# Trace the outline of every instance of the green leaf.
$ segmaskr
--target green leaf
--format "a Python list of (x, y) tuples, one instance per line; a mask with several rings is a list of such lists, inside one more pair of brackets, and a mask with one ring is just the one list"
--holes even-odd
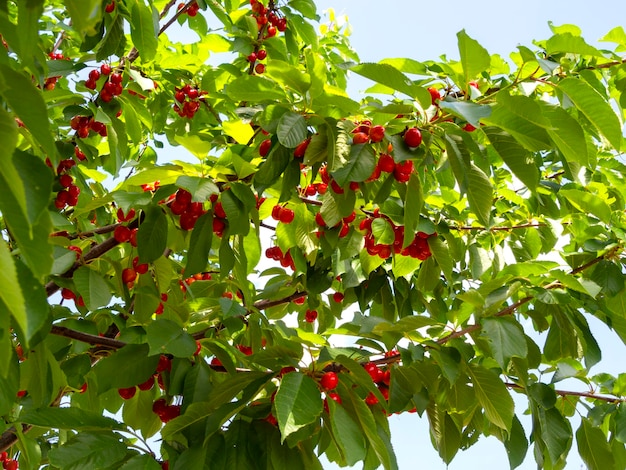
[(528, 354), (526, 339), (522, 329), (517, 321), (506, 317), (490, 317), (481, 319), (483, 330), (489, 339), (493, 351), (494, 357), (503, 370), (507, 369), (509, 361), (513, 356), (524, 358)]
[(604, 432), (598, 427), (593, 426), (591, 422), (588, 418), (583, 418), (580, 426), (576, 433), (576, 438), (579, 452), (581, 457), (587, 466), (589, 470), (602, 470), (614, 468), (615, 464), (611, 449), (608, 443)]
[(288, 112), (283, 114), (278, 122), (277, 135), (279, 141), (285, 148), (294, 148), (306, 138), (307, 132), (307, 127), (305, 118), (300, 114)]
[(373, 148), (370, 145), (360, 144), (351, 146), (348, 160), (340, 167), (336, 169), (332, 174), (337, 183), (342, 187), (350, 182), (362, 182), (370, 177), (376, 165), (375, 153)]
[(150, 455), (145, 454), (143, 455), (138, 455), (132, 458), (122, 465), (118, 470), (161, 470), (162, 468), (160, 464)]
[(82, 36), (96, 34), (96, 27), (101, 20), (103, 10), (101, 6), (102, 4), (101, 0), (66, 0), (65, 4), (72, 19), (71, 24), (73, 29), (77, 31)]
[(405, 75), (397, 69), (389, 64), (377, 63), (362, 63), (349, 68), (353, 72), (392, 89), (403, 93), (412, 98), (416, 98), (424, 108), (430, 106), (431, 102), (430, 94), (423, 88), (416, 85)]
[(18, 72), (3, 64), (0, 64), (0, 93), (8, 103), (11, 108), (23, 122), (25, 126), (42, 147), (45, 153), (52, 159), (57, 153), (55, 142), (50, 130), (46, 105), (42, 96), (42, 92), (36, 88), (32, 81), (21, 73)]
[(130, 22), (131, 37), (134, 45), (139, 52), (140, 59), (145, 62), (150, 61), (155, 57), (158, 45), (157, 34), (157, 30), (155, 23), (151, 6), (145, 4), (143, 0), (132, 0), (132, 5), (130, 8), (131, 17)]
[(575, 35), (570, 32), (566, 32), (561, 34), (556, 34), (546, 41), (545, 45), (546, 53), (549, 55), (553, 55), (559, 53), (568, 53), (601, 57), (605, 57), (602, 52), (586, 43), (584, 39), (578, 35)]
[[(361, 428), (364, 432), (368, 443), (385, 469), (386, 470), (395, 470), (398, 468), (395, 456), (392, 451), (385, 443), (388, 439), (377, 425), (372, 410), (368, 406), (353, 390), (349, 390), (349, 403), (345, 403), (345, 407), (350, 407), (350, 415), (358, 420)], [(378, 413), (378, 410), (373, 411)]]
[(575, 119), (566, 111), (559, 107), (546, 105), (542, 107), (542, 113), (549, 119), (551, 127), (547, 128), (547, 132), (568, 161), (580, 164), (585, 166), (589, 164), (588, 157), (587, 145), (583, 129), (576, 119)]
[(73, 407), (50, 407), (41, 409), (31, 409), (19, 416), (20, 423), (21, 422), (37, 426), (81, 431), (109, 430), (120, 429), (125, 429), (122, 425), (112, 418), (106, 417), (98, 413)]
[(128, 450), (126, 444), (120, 441), (119, 435), (111, 434), (79, 433), (60, 447), (50, 450), (49, 455), (50, 463), (55, 466), (64, 470), (82, 470), (88, 468), (107, 468), (121, 461), (126, 457)]
[(490, 217), (493, 206), (493, 188), (489, 179), (482, 170), (472, 163), (469, 168), (467, 176), (467, 188), (468, 200), (470, 208), (480, 223), (486, 226), (490, 226)]
[(525, 459), (528, 449), (528, 441), (526, 437), (524, 429), (517, 416), (513, 417), (512, 427), (508, 437), (504, 442), (504, 444), (509, 460), (511, 470), (521, 465)]
[(585, 81), (578, 79), (569, 77), (562, 80), (558, 83), (558, 88), (564, 92), (574, 104), (596, 128), (609, 142), (615, 148), (618, 152), (621, 146), (622, 135), (621, 126), (618, 118), (611, 106), (604, 98), (604, 97)]
[(254, 184), (257, 189), (262, 192), (263, 189), (273, 185), (278, 181), (280, 177), (287, 167), (291, 158), (292, 152), (281, 145), (273, 146), (273, 147), (265, 162), (260, 166), (258, 171), (254, 174)]
[(447, 243), (438, 237), (429, 237), (427, 241), (433, 256), (439, 267), (448, 281), (448, 282), (452, 282), (453, 276), (453, 269), (454, 263)]
[(552, 463), (554, 464), (562, 460), (567, 453), (571, 445), (572, 437), (572, 432), (570, 424), (555, 407), (549, 409), (537, 408), (535, 409), (539, 426), (538, 430)]
[(206, 270), (209, 254), (211, 247), (213, 232), (213, 215), (210, 211), (198, 218), (191, 234), (185, 269), (186, 277)]
[(536, 189), (539, 182), (540, 173), (534, 161), (532, 154), (519, 144), (510, 134), (505, 131), (492, 126), (487, 126), (482, 128), (492, 145), (505, 163), (509, 167), (516, 177), (532, 190)]
[(0, 241), (0, 283), (3, 287), (0, 291), (0, 299), (8, 311), (10, 311), (17, 324), (22, 331), (26, 331), (28, 327), (28, 320), (24, 297), (18, 278), (17, 270), (14, 261), (4, 240)]
[(349, 466), (352, 466), (366, 457), (366, 451), (365, 438), (362, 431), (357, 423), (352, 419), (347, 411), (342, 406), (327, 398), (326, 400), (328, 404), (331, 424), (334, 440)]
[(238, 234), (245, 235), (250, 232), (250, 217), (249, 212), (251, 208), (245, 204), (242, 200), (237, 197), (234, 191), (223, 191), (221, 198), (222, 204), (227, 217), (229, 234), (234, 235)]
[[(221, 408), (232, 405), (220, 416), (220, 420), (226, 421), (229, 417), (248, 404), (249, 400), (257, 394), (261, 387), (265, 386), (268, 381), (272, 379), (273, 375), (268, 373), (252, 371), (254, 372), (238, 373), (229, 377), (217, 387), (213, 388), (203, 402), (192, 403), (187, 409), (184, 414), (168, 423), (162, 430), (162, 434), (165, 439), (169, 439), (193, 425), (201, 422)], [(233, 400), (244, 390), (248, 391), (235, 406)]]
[(292, 89), (304, 96), (311, 86), (311, 79), (310, 75), (287, 63), (279, 60), (271, 60), (271, 66), (266, 69), (266, 75), (283, 84), (288, 89)]
[[(31, 270), (19, 259), (15, 264), (17, 270), (18, 278), (24, 300), (24, 305), (26, 312), (26, 318), (27, 322), (26, 327), (22, 330), (24, 345), (26, 347), (39, 343), (49, 331), (51, 322), (50, 307), (47, 300), (47, 295), (43, 285), (37, 280)], [(8, 304), (12, 311), (15, 306)]]
[(435, 405), (428, 408), (427, 410), (430, 426), (430, 431), (431, 437), (435, 444), (438, 451), (439, 455), (447, 465), (451, 462), (461, 446), (461, 434), (458, 427), (449, 414), (444, 411), (441, 407)]
[(162, 426), (162, 422), (152, 410), (154, 399), (151, 393), (141, 393), (139, 391), (129, 400), (125, 400), (122, 412), (122, 416), (124, 424), (136, 430), (141, 432), (144, 438), (151, 437), (161, 430)]
[(487, 419), (496, 426), (505, 430), (510, 431), (514, 414), (514, 403), (508, 391), (498, 375), (488, 369), (478, 366), (470, 366), (468, 369), (476, 396), (479, 402), (484, 409)]
[(162, 256), (167, 246), (168, 228), (167, 218), (163, 210), (158, 207), (151, 206), (146, 209), (146, 215), (145, 219), (141, 224), (137, 233), (137, 246), (140, 262), (145, 263), (153, 262)]
[(276, 102), (287, 102), (289, 101), (280, 87), (276, 86), (276, 83), (271, 80), (255, 75), (244, 75), (234, 80), (228, 84), (225, 90), (227, 95), (234, 101), (248, 101), (257, 103), (269, 101), (273, 103)]
[(108, 305), (112, 297), (110, 288), (105, 279), (96, 270), (86, 266), (80, 266), (73, 274), (74, 283), (79, 294), (82, 296), (86, 306), (90, 311)]
[(559, 194), (565, 197), (575, 208), (584, 213), (594, 215), (603, 222), (609, 224), (611, 219), (611, 209), (605, 201), (596, 195), (577, 189), (560, 189)]
[(439, 101), (439, 108), (461, 118), (478, 128), (480, 125), (480, 118), (488, 118), (491, 114), (491, 107), (486, 105), (480, 105), (472, 102), (462, 101)]
[(111, 355), (100, 360), (92, 369), (97, 379), (98, 389), (99, 393), (103, 393), (113, 388), (127, 388), (146, 381), (149, 377), (153, 375), (159, 360), (159, 355), (149, 356), (148, 351), (149, 348), (147, 344), (128, 344)]
[(196, 177), (184, 175), (178, 177), (175, 184), (179, 187), (188, 190), (192, 195), (192, 201), (197, 202), (203, 202), (209, 199), (211, 195), (221, 193), (218, 187), (210, 178)]
[(303, 427), (314, 422), (318, 418), (322, 411), (323, 405), (319, 389), (317, 383), (311, 378), (299, 372), (292, 372), (284, 376), (278, 391), (275, 397), (274, 404), (279, 427), (281, 431), (282, 440), (284, 441), (286, 437)]
[(165, 319), (159, 319), (147, 325), (146, 330), (148, 344), (150, 347), (149, 355), (162, 354), (170, 354), (176, 357), (191, 357), (195, 352), (197, 345), (194, 339), (178, 325), (172, 321)]
[(468, 36), (464, 30), (457, 33), (458, 47), (460, 54), (462, 67), (464, 72), (465, 84), (467, 83), (489, 68), (491, 61), (488, 51), (475, 40)]

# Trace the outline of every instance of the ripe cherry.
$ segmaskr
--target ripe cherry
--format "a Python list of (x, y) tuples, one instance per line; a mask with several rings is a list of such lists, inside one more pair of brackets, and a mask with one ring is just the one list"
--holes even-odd
[(127, 400), (133, 398), (136, 393), (136, 387), (134, 386), (132, 387), (126, 388), (122, 388), (118, 389), (118, 393), (122, 399)]
[(428, 90), (431, 96), (431, 99), (432, 105), (437, 105), (437, 100), (438, 102), (441, 98), (439, 92), (436, 88), (432, 87), (429, 87)]
[(254, 71), (258, 74), (263, 74), (265, 71), (265, 65), (260, 63), (256, 65)]
[(111, 13), (114, 11), (115, 7), (115, 1), (111, 1), (110, 3), (105, 6), (105, 12), (107, 13)]
[(336, 388), (339, 382), (338, 376), (335, 372), (329, 371), (324, 374), (321, 378), (320, 383), (323, 388), (327, 390), (332, 390)]
[(127, 284), (132, 283), (136, 280), (137, 276), (137, 272), (132, 268), (125, 268), (122, 272), (122, 278), (123, 282)]
[(370, 138), (369, 137), (365, 132), (358, 132), (353, 135), (353, 143), (354, 145), (363, 144), (368, 142)]
[(283, 208), (280, 212), (279, 217), (280, 222), (287, 224), (292, 223), (295, 217), (295, 214), (293, 210), (287, 208)]
[(261, 157), (266, 157), (269, 152), (272, 144), (271, 139), (267, 139), (263, 141), (262, 141), (259, 147), (259, 153)]
[(110, 75), (111, 71), (112, 70), (110, 65), (108, 64), (102, 64), (100, 68), (100, 70), (101, 74), (106, 76)]
[(338, 303), (341, 303), (344, 299), (344, 294), (340, 292), (335, 292), (333, 295), (333, 300)]
[(378, 403), (378, 398), (371, 392), (370, 392), (365, 399), (365, 402), (369, 405), (374, 405)]
[(131, 229), (125, 226), (121, 225), (117, 227), (116, 227), (114, 231), (114, 239), (120, 243), (124, 243), (130, 240), (131, 233)]
[(375, 143), (383, 140), (385, 133), (385, 129), (384, 127), (380, 125), (376, 125), (371, 128), (369, 132), (369, 137), (371, 141)]
[(421, 132), (418, 128), (414, 127), (407, 130), (404, 135), (404, 141), (406, 145), (412, 148), (418, 147), (422, 141), (422, 137)]
[(305, 314), (305, 321), (308, 323), (314, 323), (318, 316), (318, 312), (315, 310), (307, 310)]

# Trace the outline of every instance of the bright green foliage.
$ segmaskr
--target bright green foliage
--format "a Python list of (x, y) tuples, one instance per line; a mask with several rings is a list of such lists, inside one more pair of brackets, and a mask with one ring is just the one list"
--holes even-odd
[[(459, 60), (417, 62), (409, 58), (362, 64), (335, 18), (324, 24), (312, 0), (194, 0), (177, 6), (166, 0), (11, 0), (0, 3), (0, 231), (0, 451), (8, 450), (23, 468), (159, 468), (165, 460), (171, 468), (319, 469), (319, 455), (344, 466), (397, 468), (387, 414), (410, 412), (429, 422), (432, 443), (446, 464), (481, 436), (493, 435), (503, 442), (513, 469), (533, 455), (541, 468), (564, 469), (569, 452), (577, 452), (591, 469), (621, 469), (626, 461), (625, 379), (596, 370), (603, 353), (589, 326), (593, 316), (626, 342), (626, 295), (622, 252), (626, 237), (626, 167), (620, 153), (626, 93), (626, 65), (618, 53), (589, 46), (574, 25), (553, 26), (553, 36), (530, 49), (521, 45), (508, 61), (492, 55), (464, 31), (458, 32)], [(346, 93), (349, 72), (373, 83), (361, 101)], [(626, 33), (619, 27), (603, 38), (621, 52), (626, 46)], [(319, 380), (328, 370), (338, 373), (337, 388), (325, 390)], [(560, 388), (559, 381), (576, 377), (584, 389)], [(409, 128), (422, 141), (410, 147), (403, 138)], [(160, 436), (160, 449), (148, 449), (146, 439)], [(527, 406), (515, 407), (512, 395), (527, 397)]]

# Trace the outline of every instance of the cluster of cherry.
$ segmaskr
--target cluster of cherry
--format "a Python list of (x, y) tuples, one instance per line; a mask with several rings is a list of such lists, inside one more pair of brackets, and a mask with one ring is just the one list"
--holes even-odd
[(371, 217), (367, 217), (360, 222), (359, 229), (366, 232), (365, 239), (365, 247), (368, 253), (372, 256), (376, 255), (383, 259), (388, 259), (392, 253), (399, 254), (403, 256), (408, 256), (424, 261), (432, 255), (428, 242), (428, 238), (437, 236), (437, 233), (429, 234), (420, 231), (416, 234), (412, 242), (407, 247), (403, 248), (404, 236), (404, 226), (397, 226), (387, 219), (387, 223), (391, 224), (394, 234), (394, 240), (392, 244), (385, 244), (377, 243), (372, 232), (372, 224), (375, 219), (382, 217), (377, 208)]
[(194, 116), (200, 108), (201, 96), (207, 93), (203, 91), (200, 91), (196, 88), (187, 84), (180, 88), (176, 87), (174, 96), (176, 102), (173, 106), (174, 111), (181, 117), (185, 117), (190, 119), (194, 117)]
[(6, 470), (17, 470), (19, 467), (18, 461), (10, 458), (9, 457), (7, 452), (1, 452), (0, 455), (0, 461), (2, 464), (2, 468)]
[(285, 267), (289, 267), (293, 270), (295, 270), (295, 264), (289, 250), (285, 253), (282, 252), (281, 248), (277, 246), (272, 246), (274, 247), (267, 248), (265, 254), (267, 258), (280, 262), (281, 266)]
[(104, 102), (109, 102), (116, 96), (121, 95), (124, 89), (122, 84), (123, 78), (123, 74), (116, 72), (112, 73), (111, 65), (106, 64), (102, 64), (99, 69), (94, 69), (89, 72), (88, 78), (85, 82), (85, 87), (91, 90), (95, 90), (98, 86), (98, 82), (102, 76), (106, 78), (99, 92), (99, 98)]

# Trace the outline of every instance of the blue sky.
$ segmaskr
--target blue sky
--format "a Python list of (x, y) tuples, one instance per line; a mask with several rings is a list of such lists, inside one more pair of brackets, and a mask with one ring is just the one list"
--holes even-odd
[[(626, 28), (626, 1), (599, 1), (593, 2), (577, 0), (548, 2), (536, 0), (511, 3), (491, 0), (469, 1), (449, 0), (445, 2), (427, 2), (403, 0), (388, 0), (384, 2), (369, 0), (316, 0), (319, 12), (332, 7), (336, 13), (347, 15), (352, 26), (351, 43), (363, 62), (372, 62), (391, 57), (406, 57), (418, 60), (432, 60), (444, 55), (450, 58), (458, 58), (456, 33), (462, 29), (479, 42), (491, 53), (497, 53), (506, 58), (519, 44), (533, 48), (533, 40), (547, 39), (551, 34), (548, 21), (558, 25), (569, 23), (578, 25), (582, 29), (583, 37), (591, 44), (609, 48), (612, 44), (599, 45), (596, 41), (614, 27), (622, 25)], [(510, 467), (502, 444), (493, 437), (483, 438), (475, 446), (459, 453), (448, 467), (442, 462), (430, 442), (427, 419), (408, 414), (390, 417), (392, 440), (400, 469), (453, 470), (502, 470)], [(594, 374), (603, 371), (616, 374), (624, 371), (619, 362), (625, 351), (623, 343), (605, 326), (589, 318), (592, 330), (603, 349), (605, 359), (593, 369)], [(584, 469), (574, 441), (566, 470)], [(531, 448), (523, 465), (517, 468), (523, 470), (536, 470)], [(363, 90), (369, 82), (355, 80), (350, 89), (353, 94)], [(516, 411), (519, 415), (525, 410), (526, 400), (516, 398)], [(326, 463), (325, 469), (335, 469), (340, 467)], [(578, 385), (563, 383), (562, 388)], [(574, 432), (579, 424), (573, 422)]]

